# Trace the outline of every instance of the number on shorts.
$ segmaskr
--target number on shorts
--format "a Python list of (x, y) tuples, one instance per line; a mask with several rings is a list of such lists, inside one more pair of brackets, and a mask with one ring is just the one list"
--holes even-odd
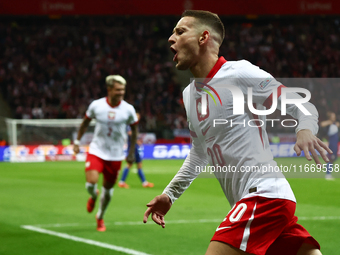
[(240, 220), (244, 214), (247, 208), (247, 205), (244, 203), (242, 203), (238, 205), (230, 216), (229, 219), (231, 223), (232, 221), (232, 223)]

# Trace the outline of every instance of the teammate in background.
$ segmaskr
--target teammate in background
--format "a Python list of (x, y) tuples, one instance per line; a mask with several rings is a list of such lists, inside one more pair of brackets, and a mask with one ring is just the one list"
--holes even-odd
[[(326, 180), (334, 180), (334, 179), (331, 174), (331, 166), (337, 158), (338, 148), (339, 136), (338, 131), (339, 133), (339, 129), (340, 123), (336, 121), (336, 114), (333, 112), (327, 112), (327, 116), (328, 120), (322, 121), (320, 124), (321, 127), (326, 129), (326, 131), (328, 139), (329, 145), (328, 143), (329, 148), (334, 152), (330, 154), (329, 153), (328, 157), (330, 160), (327, 164), (327, 170), (326, 177), (325, 175)], [(334, 168), (333, 165), (332, 168)]]
[[(142, 186), (146, 188), (150, 188), (154, 187), (154, 184), (147, 181), (143, 171), (142, 168), (142, 148), (141, 149), (142, 144), (143, 144), (141, 139), (137, 139), (137, 142), (135, 146), (135, 163), (137, 164), (138, 170), (138, 175), (142, 183)], [(127, 177), (130, 170), (133, 164), (128, 162), (127, 161), (127, 165), (124, 169), (120, 180), (118, 184), (119, 187), (124, 188), (129, 188), (129, 186), (126, 182)], [(128, 139), (128, 150), (130, 149), (131, 141), (131, 129), (128, 125), (127, 129)], [(141, 114), (137, 113), (138, 120), (140, 120), (140, 115)]]
[[(278, 104), (281, 105), (280, 91), (283, 86), (268, 73), (246, 61), (227, 61), (222, 57), (218, 57), (220, 47), (224, 38), (224, 26), (217, 15), (206, 11), (185, 11), (173, 31), (169, 39), (178, 71), (189, 69), (195, 78), (183, 92), (183, 99), (186, 110), (192, 141), (190, 152), (179, 171), (161, 194), (149, 202), (143, 221), (146, 223), (150, 213), (154, 222), (165, 228), (164, 217), (172, 205), (190, 185), (200, 172), (196, 170), (210, 164), (210, 166), (234, 166), (236, 171), (219, 171), (214, 172), (232, 208), (226, 217), (217, 229), (207, 249), (206, 255), (229, 254), (284, 255), (320, 255), (319, 244), (301, 225), (297, 224), (297, 217), (295, 216), (296, 200), (289, 184), (281, 172), (249, 171), (241, 171), (246, 167), (257, 167), (263, 170), (276, 165), (271, 152), (265, 127), (250, 127), (242, 124), (256, 118), (246, 106), (244, 114), (234, 114), (232, 86), (240, 88), (247, 102), (248, 88), (252, 87), (252, 98), (256, 109), (271, 108), (273, 99), (277, 90)], [(327, 161), (326, 151), (331, 153), (330, 149), (316, 136), (318, 113), (311, 103), (302, 104), (312, 115), (304, 115), (294, 103), (287, 106), (287, 113), (300, 121), (296, 129), (297, 139), (294, 149), (299, 156), (303, 150), (306, 158), (320, 164), (317, 152)], [(226, 119), (236, 125), (213, 125), (215, 119)], [(214, 93), (222, 101), (215, 104), (205, 91)], [(296, 93), (287, 93), (287, 98), (298, 100), (302, 97)], [(265, 115), (259, 118), (265, 123)], [(199, 78), (205, 79), (202, 83)]]
[(127, 125), (131, 126), (131, 145), (126, 161), (132, 164), (134, 160), (134, 153), (137, 136), (137, 127), (138, 119), (134, 107), (123, 100), (126, 83), (125, 79), (119, 75), (111, 75), (106, 77), (107, 97), (96, 100), (92, 102), (87, 110), (86, 114), (78, 132), (77, 138), (74, 142), (74, 152), (79, 154), (79, 148), (80, 140), (92, 119), (96, 118), (96, 124), (93, 139), (90, 144), (89, 151), (85, 164), (86, 182), (85, 186), (90, 196), (87, 203), (87, 210), (89, 213), (93, 211), (99, 192), (97, 189), (97, 184), (100, 172), (104, 174), (99, 209), (96, 215), (97, 225), (97, 231), (106, 231), (104, 223), (103, 217), (114, 191), (113, 187), (116, 182), (118, 171), (120, 170), (122, 161), (125, 157), (123, 147), (127, 138), (126, 129)]

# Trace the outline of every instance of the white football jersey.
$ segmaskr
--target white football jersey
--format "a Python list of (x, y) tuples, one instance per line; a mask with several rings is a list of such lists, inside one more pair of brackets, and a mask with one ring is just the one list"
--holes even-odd
[(328, 134), (326, 135), (331, 136), (337, 134), (339, 131), (339, 129), (337, 125), (333, 123), (329, 126)]
[[(276, 164), (273, 158), (270, 148), (266, 131), (266, 120), (265, 115), (258, 116), (248, 109), (248, 96), (252, 99), (251, 105), (258, 110), (265, 110), (271, 107), (275, 90), (277, 101), (280, 109), (280, 95), (283, 85), (277, 81), (268, 73), (244, 60), (238, 61), (226, 61), (221, 57), (209, 74), (203, 83), (197, 79), (191, 82), (183, 92), (183, 98), (192, 139), (192, 147), (188, 156), (180, 170), (163, 192), (168, 195), (173, 202), (178, 198), (198, 175), (204, 168), (208, 164), (216, 167), (214, 173), (220, 184), (231, 206), (244, 197), (258, 196), (287, 199), (295, 202), (295, 198), (289, 184), (281, 172), (270, 172)], [(288, 114), (299, 120), (298, 130), (308, 128), (316, 135), (318, 128), (317, 121), (318, 115), (314, 106), (308, 102), (303, 104), (313, 115), (306, 116), (294, 105), (288, 105), (287, 110)], [(298, 94), (288, 93), (286, 98), (301, 98)], [(267, 124), (273, 125), (271, 121), (267, 121)], [(221, 167), (219, 172), (217, 166)]]
[(92, 101), (86, 113), (86, 117), (91, 119), (95, 117), (96, 121), (94, 136), (89, 148), (89, 153), (95, 155), (103, 160), (112, 161), (120, 161), (125, 159), (124, 150), (124, 145), (126, 142), (127, 136), (126, 129), (127, 125), (132, 125), (138, 122), (138, 119), (134, 107), (123, 100), (116, 106), (112, 106), (110, 105), (107, 97)]

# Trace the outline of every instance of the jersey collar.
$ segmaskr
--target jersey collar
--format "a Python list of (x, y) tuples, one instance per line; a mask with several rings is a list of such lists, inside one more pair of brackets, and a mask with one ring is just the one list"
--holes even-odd
[(209, 81), (213, 78), (218, 71), (219, 71), (223, 64), (227, 62), (227, 60), (223, 59), (225, 58), (221, 56), (210, 71), (207, 76), (204, 80), (203, 85), (197, 85), (196, 82), (194, 84), (196, 88), (200, 89), (206, 85), (207, 85)]
[(222, 55), (218, 60), (214, 66), (210, 71), (205, 79), (204, 83), (207, 84), (211, 79), (212, 78), (213, 78), (218, 71), (219, 71), (223, 64), (227, 62), (227, 59), (226, 61)]

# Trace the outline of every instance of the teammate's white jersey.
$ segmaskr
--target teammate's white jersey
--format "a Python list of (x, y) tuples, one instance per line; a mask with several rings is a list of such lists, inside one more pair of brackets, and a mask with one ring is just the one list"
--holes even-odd
[[(247, 101), (250, 93), (247, 88), (251, 88), (254, 109), (263, 110), (271, 108), (273, 96), (273, 89), (277, 91), (278, 103), (277, 109), (281, 106), (280, 97), (282, 85), (269, 74), (245, 60), (226, 62), (222, 56), (209, 74), (203, 83), (196, 79), (187, 86), (183, 93), (183, 100), (185, 105), (192, 141), (192, 148), (182, 167), (164, 191), (170, 198), (174, 202), (189, 186), (199, 173), (198, 169), (207, 165), (215, 166), (215, 174), (231, 206), (244, 197), (258, 196), (287, 199), (295, 202), (295, 198), (289, 184), (281, 172), (265, 172), (265, 169), (270, 170), (270, 166), (276, 166), (270, 148), (266, 131), (266, 123), (265, 115), (257, 116), (248, 109)], [(287, 113), (300, 121), (297, 130), (309, 128), (313, 134), (317, 133), (318, 127), (317, 122), (318, 114), (314, 106), (309, 103), (302, 104), (312, 115), (306, 116), (293, 104), (287, 106)], [(235, 97), (240, 88), (245, 99), (234, 103), (232, 91)], [(301, 98), (298, 94), (288, 93), (287, 98)], [(244, 107), (244, 114), (235, 114), (235, 110), (241, 111)], [(202, 107), (203, 99), (207, 102), (206, 107)], [(226, 167), (219, 171), (216, 166)], [(270, 120), (267, 124), (273, 125)]]
[(89, 152), (104, 160), (111, 161), (120, 161), (125, 159), (124, 151), (124, 145), (127, 139), (126, 128), (127, 125), (132, 125), (138, 122), (138, 119), (134, 107), (123, 100), (116, 106), (112, 106), (110, 105), (107, 97), (92, 101), (86, 113), (86, 117), (91, 118), (89, 119), (95, 118), (96, 122), (93, 140), (90, 145)]
[(338, 126), (334, 123), (333, 123), (330, 125), (329, 126), (328, 134), (326, 135), (331, 136), (336, 134), (340, 131), (339, 130)]

